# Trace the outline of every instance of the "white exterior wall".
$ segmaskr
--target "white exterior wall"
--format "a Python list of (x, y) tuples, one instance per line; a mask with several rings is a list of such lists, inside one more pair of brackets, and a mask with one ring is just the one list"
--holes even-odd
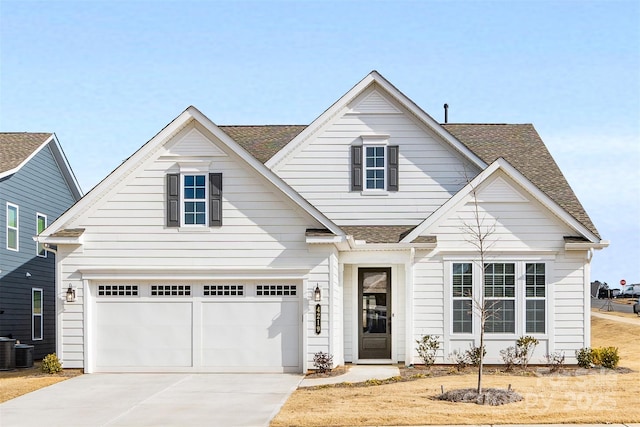
[[(232, 152), (221, 156), (221, 150), (211, 144), (210, 172), (223, 172), (223, 226), (218, 228), (200, 227), (165, 228), (165, 174), (179, 172), (177, 163), (181, 158), (170, 159), (167, 155), (172, 153), (162, 149), (150, 156), (122, 181), (111, 188), (87, 211), (65, 224), (65, 228), (84, 228), (83, 245), (68, 253), (62, 244), (59, 259), (60, 277), (59, 292), (63, 293), (70, 282), (77, 290), (77, 303), (61, 305), (59, 352), (67, 368), (78, 368), (83, 366), (86, 326), (91, 317), (90, 309), (84, 306), (87, 297), (84, 288), (89, 282), (82, 277), (88, 271), (110, 269), (117, 278), (117, 270), (134, 270), (147, 268), (150, 273), (162, 278), (163, 270), (170, 270), (173, 277), (183, 271), (186, 279), (195, 271), (206, 269), (214, 280), (216, 269), (224, 270), (225, 274), (251, 274), (251, 270), (259, 270), (265, 278), (271, 270), (279, 274), (289, 269), (310, 273), (305, 277), (308, 288), (319, 282), (324, 295), (328, 295), (331, 248), (315, 248), (311, 252), (305, 240), (305, 229), (319, 227), (318, 223), (290, 201), (259, 174), (245, 165)], [(304, 329), (308, 336), (309, 352), (328, 350), (327, 332), (328, 324), (323, 324), (324, 335), (315, 337), (312, 315), (311, 320)], [(305, 301), (313, 300), (312, 291), (303, 290)], [(177, 135), (176, 139), (183, 137), (191, 128), (187, 128)], [(328, 308), (325, 298), (323, 310)]]
[[(511, 190), (494, 199), (496, 185), (504, 189), (505, 177), (499, 175), (499, 180), (490, 180), (478, 190), (478, 210), (486, 225), (495, 225), (495, 231), (487, 240), (490, 246), (484, 262), (544, 262), (546, 266), (547, 291), (546, 296), (546, 333), (535, 335), (540, 341), (531, 363), (544, 363), (544, 355), (558, 351), (565, 354), (568, 363), (575, 363), (575, 350), (589, 345), (589, 315), (585, 300), (589, 279), (585, 251), (565, 251), (563, 237), (576, 234), (567, 225), (511, 182)], [(471, 197), (423, 234), (437, 236), (438, 248), (433, 252), (417, 252), (416, 259), (413, 296), (414, 328), (414, 341), (429, 333), (443, 338), (438, 362), (453, 363), (449, 356), (455, 348), (463, 352), (471, 345), (479, 345), (479, 324), (476, 314), (472, 334), (452, 334), (451, 264), (455, 262), (474, 262), (476, 288), (474, 292), (478, 295), (481, 277), (478, 252), (469, 241), (470, 235), (463, 233), (465, 225), (475, 222), (475, 205)], [(526, 335), (524, 327), (524, 289), (518, 288), (516, 292), (516, 334), (486, 334), (487, 363), (503, 363), (498, 351), (513, 345), (518, 337)], [(414, 353), (415, 364), (421, 362)], [(511, 202), (497, 201), (506, 199)]]
[[(470, 173), (469, 180), (478, 173), (477, 169), (457, 155), (430, 130), (423, 125), (418, 124), (418, 120), (392, 100), (370, 89), (352, 102), (350, 106), (314, 135), (277, 170), (278, 175), (333, 221), (340, 225), (414, 225), (422, 221), (446, 201), (466, 183), (466, 175)], [(388, 145), (399, 145), (399, 191), (373, 195), (350, 191), (351, 175), (350, 145), (362, 145), (361, 135), (389, 134)]]

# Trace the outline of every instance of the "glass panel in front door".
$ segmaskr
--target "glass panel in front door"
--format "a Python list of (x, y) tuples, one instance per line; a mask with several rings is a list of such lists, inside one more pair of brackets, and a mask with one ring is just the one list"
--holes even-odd
[(387, 333), (387, 285), (388, 281), (387, 272), (383, 271), (377, 271), (375, 272), (363, 272), (362, 291), (362, 326), (364, 334), (371, 333)]

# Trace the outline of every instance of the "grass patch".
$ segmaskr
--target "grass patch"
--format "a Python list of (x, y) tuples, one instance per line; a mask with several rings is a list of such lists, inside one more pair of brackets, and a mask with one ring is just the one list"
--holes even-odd
[(509, 384), (524, 400), (500, 406), (478, 405), (467, 405), (438, 400), (433, 397), (441, 394), (441, 386), (446, 390), (475, 387), (477, 379), (474, 370), (453, 375), (437, 376), (433, 370), (429, 376), (408, 381), (401, 381), (366, 387), (352, 385), (348, 387), (302, 388), (295, 391), (272, 422), (271, 427), (296, 426), (347, 426), (451, 424), (493, 424), (640, 423), (640, 413), (628, 409), (628, 398), (639, 388), (640, 378), (640, 326), (625, 324), (612, 320), (592, 317), (592, 347), (614, 346), (619, 348), (621, 368), (615, 370), (599, 369), (571, 369), (555, 374), (533, 372), (526, 375), (514, 375), (497, 372), (485, 373), (483, 384), (485, 388), (507, 389)]

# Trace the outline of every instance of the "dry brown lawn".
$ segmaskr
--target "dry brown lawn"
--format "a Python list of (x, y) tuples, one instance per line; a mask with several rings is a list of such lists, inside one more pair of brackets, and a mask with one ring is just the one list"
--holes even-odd
[(46, 374), (41, 372), (40, 367), (40, 362), (35, 362), (33, 368), (17, 369), (13, 371), (0, 371), (0, 403), (4, 402), (17, 397), (81, 374), (81, 370), (73, 369), (69, 369), (57, 374)]
[[(427, 378), (378, 386), (345, 388), (297, 389), (271, 423), (271, 427), (294, 426), (352, 426), (385, 425), (474, 424), (577, 423), (640, 423), (640, 416), (635, 404), (628, 405), (629, 399), (636, 400), (640, 388), (640, 322), (638, 326), (592, 317), (592, 347), (614, 346), (619, 348), (620, 366), (631, 369), (631, 373), (617, 373), (607, 370), (595, 370), (587, 376), (530, 376), (499, 374), (485, 375), (483, 387), (507, 388), (509, 384), (524, 397), (523, 401), (501, 406), (486, 406), (467, 403), (453, 403), (435, 400), (441, 389), (472, 388), (476, 386), (476, 373)], [(622, 317), (638, 317), (631, 315)]]

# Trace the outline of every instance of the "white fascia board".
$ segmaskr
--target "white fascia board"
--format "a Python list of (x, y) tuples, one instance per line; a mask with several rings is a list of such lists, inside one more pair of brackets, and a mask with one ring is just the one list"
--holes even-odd
[(105, 191), (120, 180), (127, 172), (132, 164), (136, 163), (159, 145), (178, 131), (192, 120), (192, 115), (188, 108), (166, 126), (108, 175), (92, 189), (81, 199), (45, 229), (45, 231), (40, 235), (45, 237), (58, 231), (70, 220), (93, 204)]
[(565, 243), (565, 250), (569, 251), (574, 250), (581, 251), (593, 249), (596, 250), (600, 250), (606, 248), (610, 245), (610, 241), (606, 240), (601, 240), (598, 242)]
[(448, 132), (435, 120), (376, 71), (372, 71), (316, 119), (291, 141), (264, 164), (273, 171), (279, 170), (285, 159), (289, 156), (306, 140), (340, 111), (346, 108), (349, 103), (367, 89), (371, 84), (375, 83), (385, 91), (429, 128), (474, 164), (481, 169), (487, 168), (487, 164)]
[(509, 177), (523, 188), (539, 202), (553, 213), (570, 227), (589, 240), (590, 244), (599, 243), (601, 240), (568, 213), (554, 201), (526, 178), (503, 158), (498, 158), (457, 193), (424, 221), (419, 225), (400, 242), (410, 242), (422, 234), (457, 206), (461, 202), (472, 193), (474, 188), (478, 188), (479, 185), (499, 170), (503, 171)]
[(338, 236), (344, 236), (342, 230), (317, 209), (301, 196), (265, 165), (250, 154), (195, 107), (192, 106), (187, 109), (199, 123), (237, 154), (247, 163), (266, 178), (270, 182), (316, 220), (334, 234)]
[(247, 268), (237, 269), (221, 268), (191, 267), (187, 269), (178, 269), (174, 267), (151, 267), (145, 268), (127, 267), (119, 268), (91, 267), (87, 266), (79, 269), (83, 280), (183, 280), (188, 279), (193, 280), (210, 279), (214, 277), (219, 280), (303, 280), (309, 274), (309, 270), (301, 269), (293, 269)]
[(336, 244), (346, 242), (346, 236), (329, 236), (325, 237), (315, 236), (306, 237), (306, 243), (311, 244)]
[(48, 138), (24, 160), (20, 164), (14, 168), (0, 173), (0, 179), (10, 176), (16, 173), (34, 157), (46, 146), (49, 144), (54, 137), (54, 134), (50, 134), (52, 135)]

